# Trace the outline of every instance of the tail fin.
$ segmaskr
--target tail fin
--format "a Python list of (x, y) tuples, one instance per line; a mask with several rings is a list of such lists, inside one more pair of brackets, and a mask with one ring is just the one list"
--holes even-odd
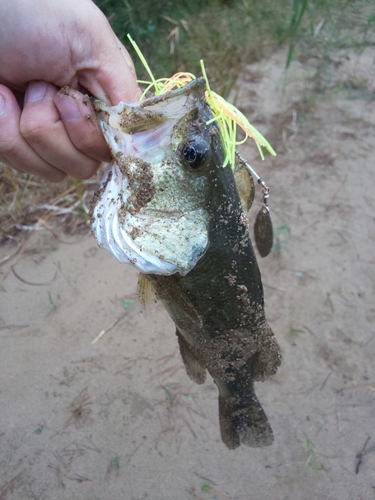
[(272, 430), (266, 415), (255, 394), (249, 397), (243, 398), (232, 396), (223, 396), (219, 395), (219, 416), (222, 440), (229, 449), (234, 449), (243, 444), (252, 447), (263, 447), (271, 445), (274, 439)]

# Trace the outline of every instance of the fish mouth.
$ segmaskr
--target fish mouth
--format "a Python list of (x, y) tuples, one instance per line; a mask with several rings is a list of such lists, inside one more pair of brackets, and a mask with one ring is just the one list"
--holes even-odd
[(206, 87), (205, 79), (200, 77), (181, 87), (162, 94), (150, 97), (138, 102), (128, 104), (121, 102), (116, 106), (108, 106), (103, 102), (97, 99), (94, 100), (94, 107), (97, 112), (101, 126), (106, 122), (113, 128), (128, 134), (134, 134), (155, 129), (164, 123), (168, 120), (181, 114), (181, 109), (191, 95), (195, 100), (203, 97)]
[(175, 143), (176, 125), (184, 127), (191, 118), (192, 113), (204, 98), (205, 79), (197, 79), (182, 88), (129, 105), (122, 103), (111, 108), (98, 101), (95, 105), (103, 134), (111, 150), (113, 160), (104, 174), (101, 187), (95, 197), (92, 229), (99, 245), (112, 253), (120, 262), (131, 264), (145, 274), (171, 275), (177, 272), (184, 276), (191, 271), (207, 249), (209, 220), (204, 201), (207, 184), (203, 176), (192, 175), (180, 166), (179, 146)]

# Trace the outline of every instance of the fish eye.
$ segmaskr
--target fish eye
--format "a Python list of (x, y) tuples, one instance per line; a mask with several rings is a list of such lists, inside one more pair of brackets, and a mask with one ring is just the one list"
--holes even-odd
[(183, 145), (182, 154), (185, 160), (191, 168), (196, 169), (200, 167), (204, 162), (209, 148), (208, 144), (204, 141), (200, 140), (193, 140)]

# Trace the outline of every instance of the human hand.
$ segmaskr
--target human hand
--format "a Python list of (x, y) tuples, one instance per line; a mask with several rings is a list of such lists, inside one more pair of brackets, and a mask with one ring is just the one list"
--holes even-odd
[[(139, 100), (140, 93), (136, 80), (134, 67), (130, 57), (113, 32), (104, 15), (90, 0), (41, 0), (0, 0), (0, 18), (4, 21), (0, 33), (0, 133), (0, 161), (20, 171), (36, 174), (54, 182), (60, 181), (68, 174), (76, 178), (85, 179), (93, 175), (102, 161), (110, 161), (110, 154), (99, 127), (92, 105), (84, 96), (85, 90), (106, 102), (114, 105), (121, 101), (132, 102)], [(57, 92), (63, 86), (70, 86), (69, 92)], [(21, 99), (23, 106), (17, 104)]]

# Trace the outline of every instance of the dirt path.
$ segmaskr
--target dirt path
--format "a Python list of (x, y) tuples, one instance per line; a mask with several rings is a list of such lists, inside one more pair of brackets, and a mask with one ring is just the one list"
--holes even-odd
[[(274, 379), (256, 387), (274, 430), (276, 442), (269, 448), (227, 450), (220, 440), (217, 410), (217, 391), (212, 381), (198, 387), (188, 380), (178, 353), (173, 324), (160, 305), (152, 316), (142, 319), (135, 297), (137, 274), (132, 268), (118, 264), (108, 253), (98, 249), (93, 237), (58, 241), (47, 232), (34, 233), (19, 255), (0, 267), (0, 367), (0, 499), (74, 500), (187, 499), (368, 500), (375, 498), (375, 340), (375, 253), (375, 152), (374, 48), (337, 66), (333, 89), (304, 101), (306, 77), (313, 71), (313, 62), (293, 65), (284, 100), (281, 104), (285, 52), (277, 53), (270, 61), (247, 68), (239, 85), (239, 100), (250, 120), (265, 133), (279, 154), (261, 164), (251, 148), (241, 150), (271, 187), (271, 204), (277, 239), (274, 253), (260, 262), (265, 288), (268, 319), (282, 347), (283, 365)], [(15, 249), (2, 247), (0, 260)], [(92, 340), (106, 328), (108, 332), (93, 345)]]

